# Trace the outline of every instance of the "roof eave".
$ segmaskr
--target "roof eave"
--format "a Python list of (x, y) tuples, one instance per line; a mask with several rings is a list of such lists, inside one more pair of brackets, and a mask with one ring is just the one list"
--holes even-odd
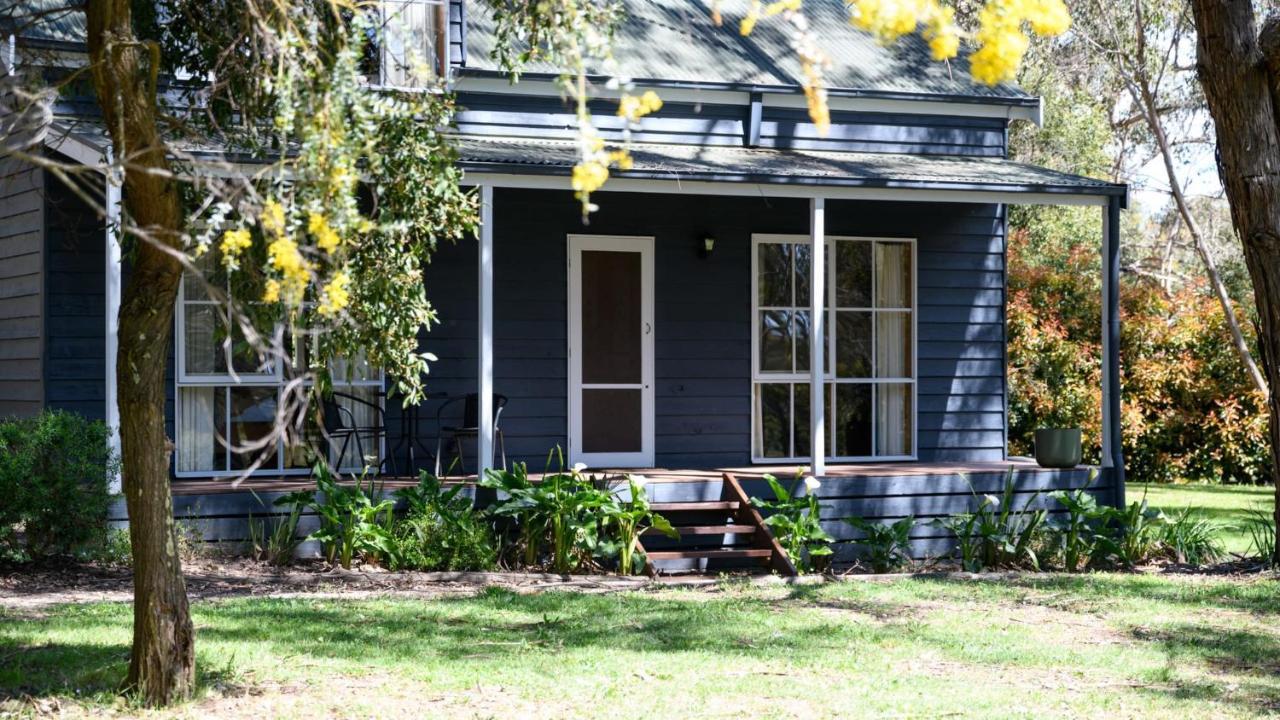
[[(1122, 208), (1127, 206), (1128, 185), (1109, 183), (1094, 185), (1003, 183), (974, 183), (902, 180), (871, 178), (831, 178), (784, 176), (760, 173), (689, 172), (625, 171), (614, 170), (610, 176), (620, 179), (754, 184), (759, 185), (784, 185), (818, 187), (862, 188), (969, 192), (989, 192), (1055, 195), (1070, 195), (1120, 198)], [(480, 173), (516, 175), (568, 176), (571, 169), (565, 166), (516, 164), (497, 162), (460, 160), (459, 164), (464, 170)]]

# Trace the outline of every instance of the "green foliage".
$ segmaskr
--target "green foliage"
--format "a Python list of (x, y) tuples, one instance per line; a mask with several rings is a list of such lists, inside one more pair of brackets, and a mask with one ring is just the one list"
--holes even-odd
[(291, 563), (303, 538), (296, 533), (304, 505), (296, 500), (288, 503), (289, 510), (286, 515), (273, 517), (269, 519), (249, 517), (250, 545), (251, 554), (254, 559), (275, 566), (282, 566)]
[(864, 548), (865, 553), (863, 559), (875, 573), (895, 572), (911, 565), (913, 560), (911, 555), (910, 534), (915, 524), (915, 516), (909, 516), (888, 524), (857, 517), (847, 517), (843, 520), (863, 535), (856, 543)]
[(1040, 563), (1034, 544), (1045, 523), (1047, 512), (1043, 509), (1031, 509), (1040, 493), (1035, 493), (1017, 508), (1016, 487), (1012, 467), (1006, 476), (1003, 493), (1000, 497), (989, 494), (980, 496), (970, 487), (977, 504), (977, 510), (972, 513), (959, 514), (935, 520), (934, 525), (955, 534), (962, 566), (966, 571), (977, 572), (990, 569), (1028, 567), (1039, 571)]
[[(757, 497), (751, 497), (752, 504), (770, 514), (763, 520), (770, 527), (779, 543), (797, 568), (803, 572), (811, 572), (827, 562), (832, 554), (830, 546), (834, 539), (822, 529), (820, 522), (820, 506), (816, 493), (821, 484), (815, 478), (804, 478), (802, 473), (798, 471), (789, 488), (785, 488), (774, 476), (765, 473), (764, 478), (773, 492), (775, 500), (767, 501)], [(807, 492), (801, 496), (798, 492), (803, 484)]]
[(524, 464), (516, 464), (513, 471), (491, 471), (479, 482), (483, 486), (505, 492), (509, 496), (490, 510), (495, 516), (515, 518), (520, 525), (525, 549), (525, 564), (533, 567), (539, 560), (539, 550), (545, 538), (550, 544), (552, 570), (561, 573), (571, 572), (598, 553), (601, 543), (602, 509), (613, 500), (611, 494), (597, 487), (583, 472), (585, 466), (580, 464), (565, 473), (562, 452), (558, 446), (548, 455), (548, 468), (553, 458), (558, 458), (561, 471), (547, 474), (536, 484), (529, 481)]
[(1064, 569), (1069, 572), (1076, 572), (1089, 562), (1094, 553), (1100, 517), (1097, 501), (1093, 494), (1084, 488), (1073, 491), (1056, 491), (1049, 495), (1068, 511), (1065, 520), (1050, 527), (1058, 539), (1058, 549), (1061, 554)]
[(0, 420), (0, 559), (27, 561), (89, 552), (106, 541), (106, 515), (112, 499), (109, 493), (108, 476), (118, 472), (118, 460), (109, 445), (109, 430), (103, 422), (88, 420), (77, 414), (58, 411), (46, 411), (32, 418)]
[(423, 471), (417, 486), (398, 491), (395, 495), (407, 504), (406, 516), (396, 523), (393, 533), (396, 550), (393, 556), (393, 569), (465, 571), (493, 570), (497, 563), (497, 544), (491, 529), (469, 498), (461, 495), (464, 486), (460, 484), (446, 490), (437, 477)]
[(316, 486), (315, 490), (292, 493), (275, 501), (280, 505), (305, 507), (316, 513), (320, 519), (320, 527), (306, 539), (319, 541), (326, 561), (348, 570), (356, 557), (369, 564), (382, 565), (394, 564), (395, 559), (395, 545), (392, 534), (394, 519), (394, 501), (383, 496), (381, 489), (371, 477), (366, 485), (363, 478), (356, 478), (353, 484), (341, 484), (324, 462), (317, 462), (313, 469)]
[(1274, 513), (1269, 509), (1262, 507), (1250, 509), (1244, 524), (1250, 538), (1250, 552), (1268, 565), (1274, 564), (1276, 556), (1277, 532), (1277, 527)]
[(1203, 565), (1213, 563), (1222, 557), (1223, 553), (1217, 537), (1218, 527), (1193, 508), (1185, 508), (1172, 515), (1166, 515), (1160, 527), (1159, 538), (1160, 547), (1170, 559), (1176, 562), (1194, 565)]
[(634, 557), (639, 547), (639, 536), (651, 529), (677, 540), (680, 536), (666, 518), (652, 511), (645, 489), (645, 481), (642, 477), (626, 475), (627, 499), (623, 500), (617, 492), (611, 493), (608, 500), (599, 509), (606, 525), (614, 528), (619, 575), (630, 576), (639, 568), (635, 568)]
[(1115, 565), (1131, 568), (1137, 565), (1162, 559), (1195, 565), (1211, 564), (1224, 554), (1218, 537), (1221, 528), (1204, 517), (1202, 513), (1188, 508), (1170, 515), (1149, 506), (1145, 497), (1122, 508), (1100, 506), (1086, 488), (1073, 491), (1059, 491), (1050, 495), (1067, 511), (1065, 519), (1050, 526), (1054, 549), (1059, 553), (1065, 570), (1073, 572), (1089, 567), (1104, 568)]

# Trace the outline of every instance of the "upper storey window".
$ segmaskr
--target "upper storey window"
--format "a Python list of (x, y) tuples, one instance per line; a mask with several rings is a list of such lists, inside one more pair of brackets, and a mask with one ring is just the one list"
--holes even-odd
[(380, 86), (401, 88), (421, 88), (433, 85), (447, 67), (447, 8), (445, 0), (382, 0), (376, 18), (377, 32), (373, 40), (369, 61), (369, 74)]

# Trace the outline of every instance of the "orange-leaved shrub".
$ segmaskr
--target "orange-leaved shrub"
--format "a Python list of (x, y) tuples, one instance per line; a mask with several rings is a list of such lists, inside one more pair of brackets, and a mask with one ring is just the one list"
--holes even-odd
[[(1264, 483), (1269, 476), (1270, 461), (1265, 400), (1252, 386), (1232, 346), (1219, 303), (1197, 282), (1170, 293), (1152, 278), (1124, 274), (1121, 283), (1121, 360), (1123, 449), (1130, 481), (1196, 481), (1234, 483)], [(1045, 427), (1080, 427), (1084, 430), (1086, 462), (1097, 462), (1100, 455), (1100, 332), (1101, 322), (1099, 260), (1096, 247), (1082, 243), (1056, 254), (1049, 263), (1041, 256), (1030, 262), (1025, 233), (1013, 232), (1009, 244), (1008, 304), (1009, 440), (1011, 454), (1032, 455), (1034, 430)], [(1243, 316), (1239, 319), (1251, 345), (1254, 341), (1252, 324)]]

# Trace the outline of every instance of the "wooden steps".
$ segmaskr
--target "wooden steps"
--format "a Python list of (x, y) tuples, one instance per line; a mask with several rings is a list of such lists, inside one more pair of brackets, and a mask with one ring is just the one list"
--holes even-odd
[(797, 572), (732, 473), (724, 473), (720, 500), (652, 503), (650, 509), (668, 519), (679, 536), (678, 540), (652, 530), (645, 532), (639, 539), (640, 548), (648, 560), (647, 571), (651, 574), (674, 569), (703, 571), (746, 566), (764, 567), (783, 575), (797, 575)]

